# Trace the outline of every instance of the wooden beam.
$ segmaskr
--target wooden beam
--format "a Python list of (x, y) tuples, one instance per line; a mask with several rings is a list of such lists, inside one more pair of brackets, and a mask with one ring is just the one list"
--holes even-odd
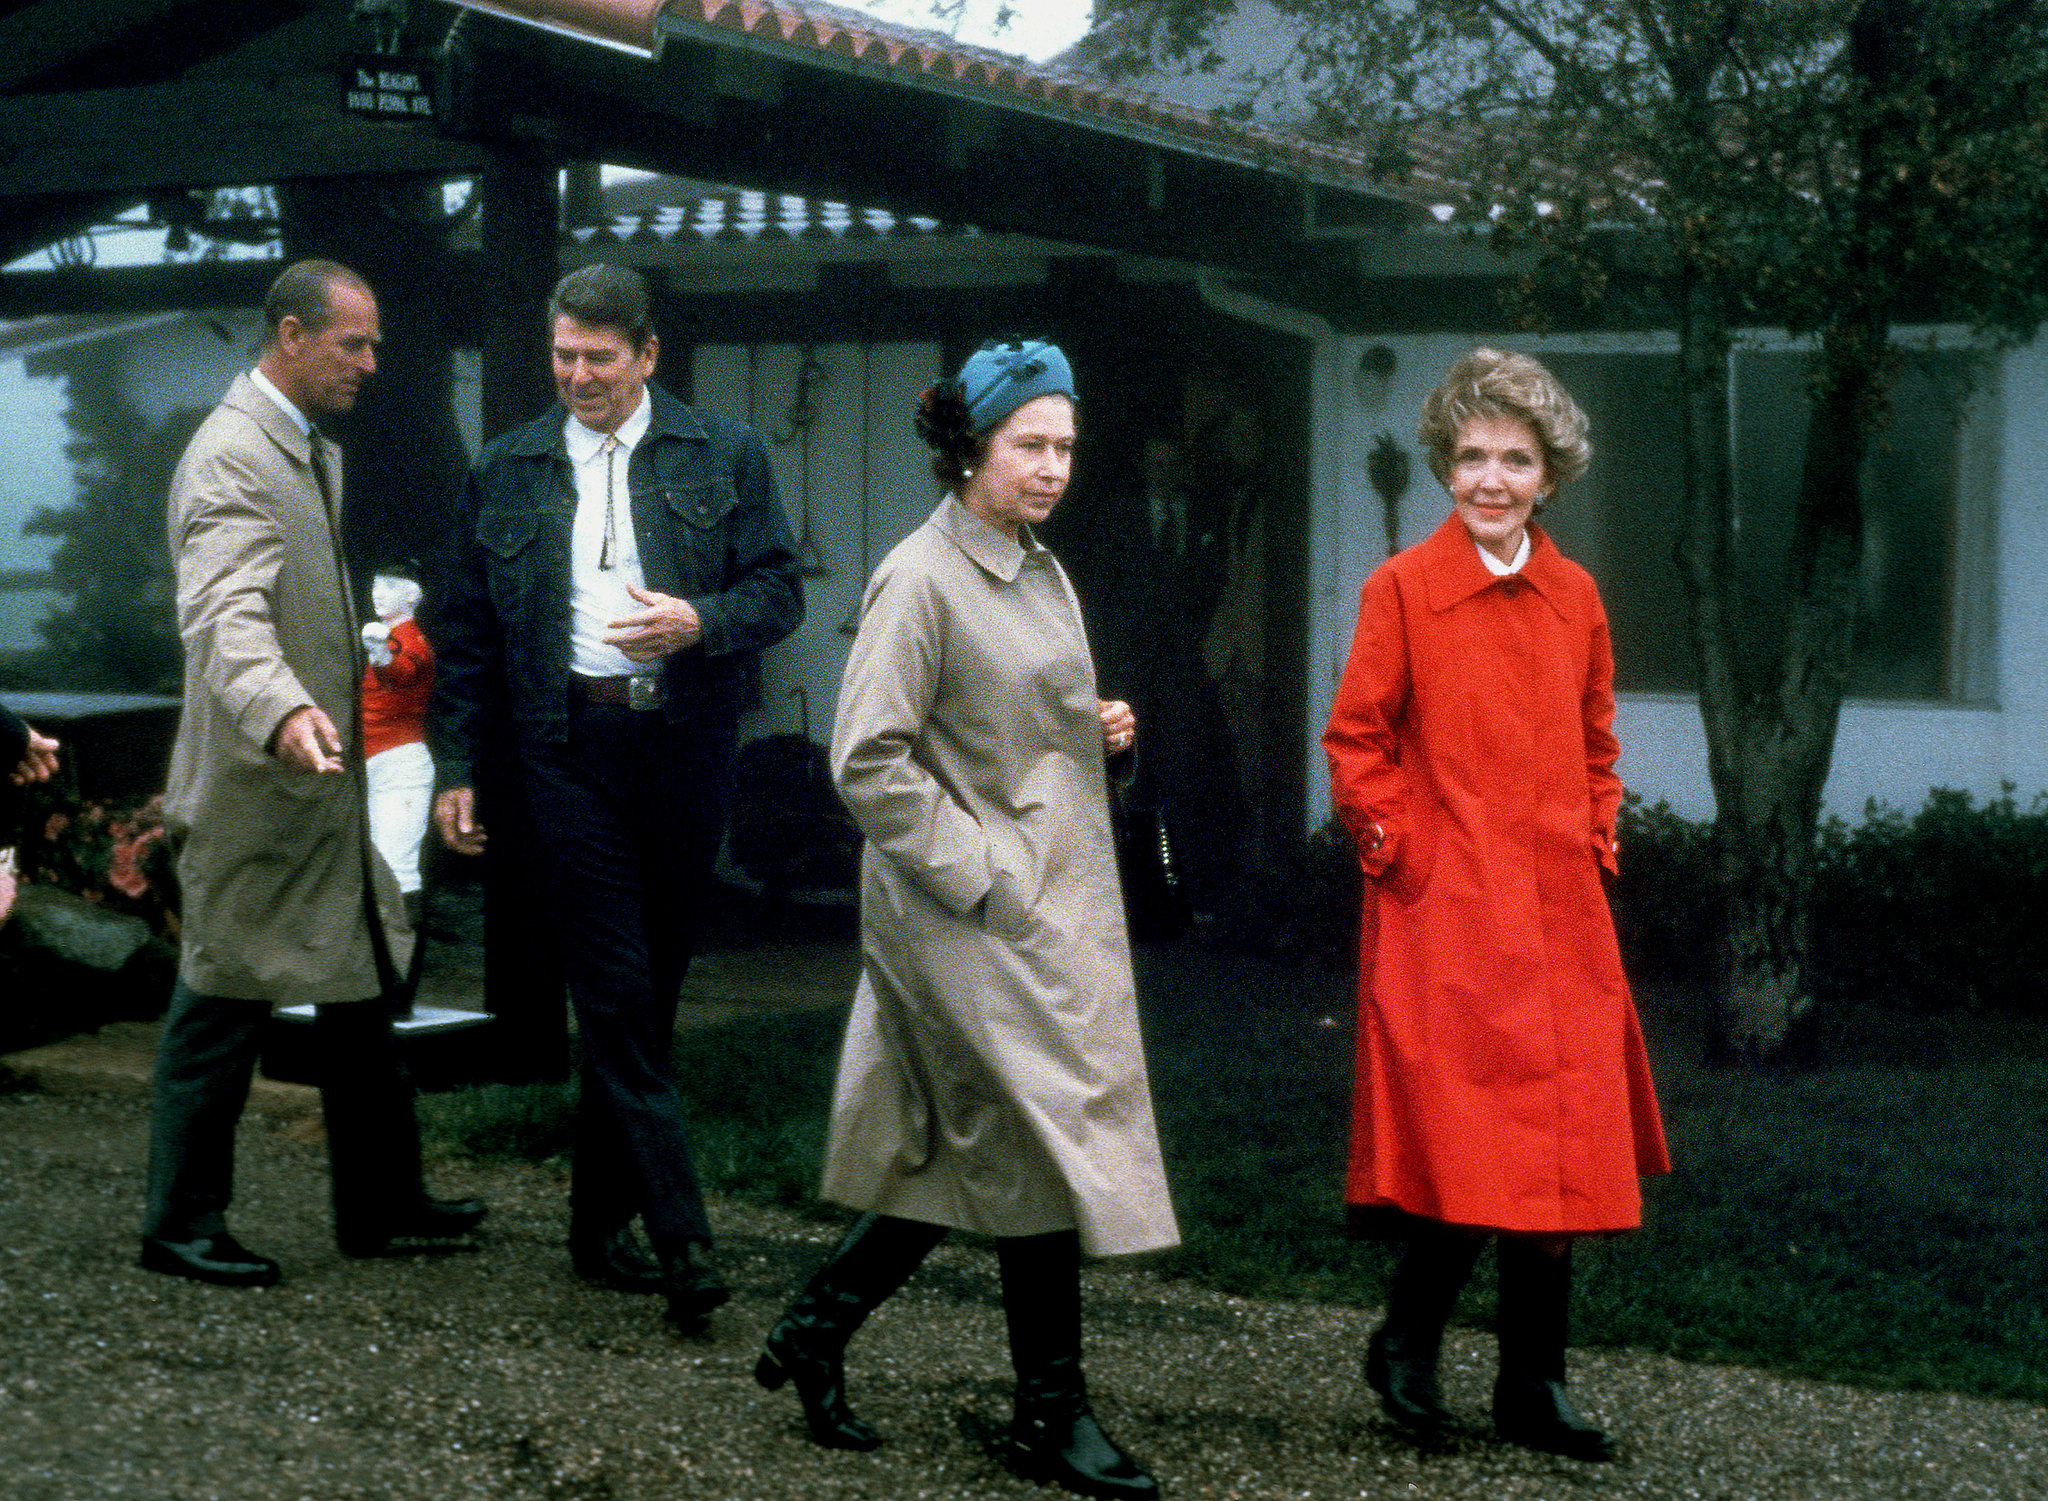
[(480, 171), (488, 156), (477, 145), (443, 136), (431, 124), (358, 119), (342, 113), (340, 78), (330, 71), (59, 94), (0, 97), (0, 136), (9, 146), (0, 156), (0, 198), (45, 193), (57, 182), (72, 192), (139, 192), (167, 187), (227, 186), (292, 178), (419, 172), (452, 175)]
[(0, 93), (61, 87), (103, 87), (163, 78), (224, 50), (243, 39), (294, 19), (307, 5), (256, 4), (246, 0), (95, 0), (88, 6), (73, 0), (45, 0), (15, 8), (0, 19)]
[[(0, 318), (90, 314), (139, 313), (215, 307), (257, 307), (284, 263), (273, 258), (53, 271), (0, 272)], [(433, 291), (448, 323), (455, 328), (475, 328), (480, 317), (480, 262), (474, 252), (450, 255), (444, 279)]]

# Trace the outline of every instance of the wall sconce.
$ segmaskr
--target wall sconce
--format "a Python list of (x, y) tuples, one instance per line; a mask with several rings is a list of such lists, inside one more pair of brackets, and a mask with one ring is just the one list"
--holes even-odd
[(1391, 381), (1397, 365), (1396, 353), (1382, 342), (1370, 346), (1362, 353), (1354, 379), (1354, 389), (1359, 400), (1366, 410), (1375, 412), (1384, 408), (1389, 398)]

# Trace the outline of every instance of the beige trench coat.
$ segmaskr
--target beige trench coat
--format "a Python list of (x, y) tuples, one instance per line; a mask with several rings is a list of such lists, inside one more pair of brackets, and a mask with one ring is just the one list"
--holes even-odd
[[(184, 704), (170, 768), (165, 811), (183, 889), (181, 979), (200, 994), (285, 1003), (357, 1001), (382, 992), (363, 897), (371, 881), (393, 962), (403, 973), (413, 944), (393, 877), (369, 845), (359, 695), (363, 669), (354, 607), (337, 541), (341, 496), (340, 450), (324, 439), (311, 439), (244, 373), (197, 431), (173, 475), (167, 533), (177, 572), (179, 625), (185, 653)], [(306, 704), (323, 708), (342, 735), (345, 770), (325, 775), (292, 771), (264, 748), (284, 717)], [(311, 465), (316, 440), (334, 493), (329, 507)]]
[(861, 894), (863, 965), (836, 1088), (823, 1193), (848, 1206), (1005, 1237), (1078, 1228), (1084, 1250), (1100, 1256), (1176, 1245), (1178, 1235), (1163, 1174), (1139, 1030), (1121, 895), (1109, 824), (1095, 679), (1075, 597), (1057, 561), (1033, 540), (1021, 546), (949, 498), (876, 569), (842, 685), (832, 753), (834, 780), (866, 839)]

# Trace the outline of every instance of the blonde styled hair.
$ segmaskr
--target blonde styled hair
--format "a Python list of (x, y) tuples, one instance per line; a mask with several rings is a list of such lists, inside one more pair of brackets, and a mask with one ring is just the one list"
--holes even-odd
[(1417, 436), (1435, 476), (1447, 486), (1459, 431), (1474, 418), (1493, 417), (1523, 421), (1535, 435), (1542, 450), (1546, 479), (1555, 487), (1583, 475), (1592, 457), (1585, 414), (1545, 366), (1526, 355), (1482, 347), (1459, 359), (1425, 400)]

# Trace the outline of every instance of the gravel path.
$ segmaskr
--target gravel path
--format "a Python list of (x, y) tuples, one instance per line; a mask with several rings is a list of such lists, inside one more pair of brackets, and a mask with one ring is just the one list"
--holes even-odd
[[(146, 1118), (137, 1098), (0, 1094), (0, 1493), (14, 1501), (506, 1501), (540, 1498), (610, 1501), (1046, 1498), (1056, 1494), (1010, 1477), (988, 1445), (1007, 1417), (1008, 1376), (992, 1257), (950, 1245), (862, 1333), (850, 1362), (855, 1402), (891, 1439), (874, 1455), (826, 1453), (805, 1441), (791, 1397), (760, 1392), (749, 1373), (764, 1328), (834, 1232), (785, 1213), (715, 1203), (723, 1263), (737, 1293), (709, 1339), (679, 1340), (658, 1320), (656, 1302), (586, 1288), (569, 1274), (560, 1242), (565, 1184), (550, 1168), (455, 1162), (434, 1169), (438, 1191), (486, 1196), (494, 1205), (481, 1253), (361, 1264), (340, 1259), (327, 1235), (322, 1154), (308, 1126), (250, 1117), (243, 1128), (237, 1232), (286, 1265), (284, 1284), (259, 1292), (210, 1289), (133, 1269)], [(2048, 1498), (2048, 1410), (2016, 1403), (1879, 1393), (1624, 1352), (1574, 1353), (1574, 1384), (1583, 1406), (1626, 1439), (1622, 1462), (1596, 1468), (1494, 1444), (1479, 1422), (1491, 1369), (1491, 1340), (1454, 1333), (1447, 1385), (1452, 1405), (1474, 1417), (1468, 1434), (1426, 1454), (1376, 1423), (1354, 1374), (1369, 1317), (1354, 1310), (1241, 1300), (1157, 1280), (1138, 1267), (1090, 1270), (1090, 1368), (1107, 1426), (1156, 1468), (1171, 1498), (1798, 1498)]]

